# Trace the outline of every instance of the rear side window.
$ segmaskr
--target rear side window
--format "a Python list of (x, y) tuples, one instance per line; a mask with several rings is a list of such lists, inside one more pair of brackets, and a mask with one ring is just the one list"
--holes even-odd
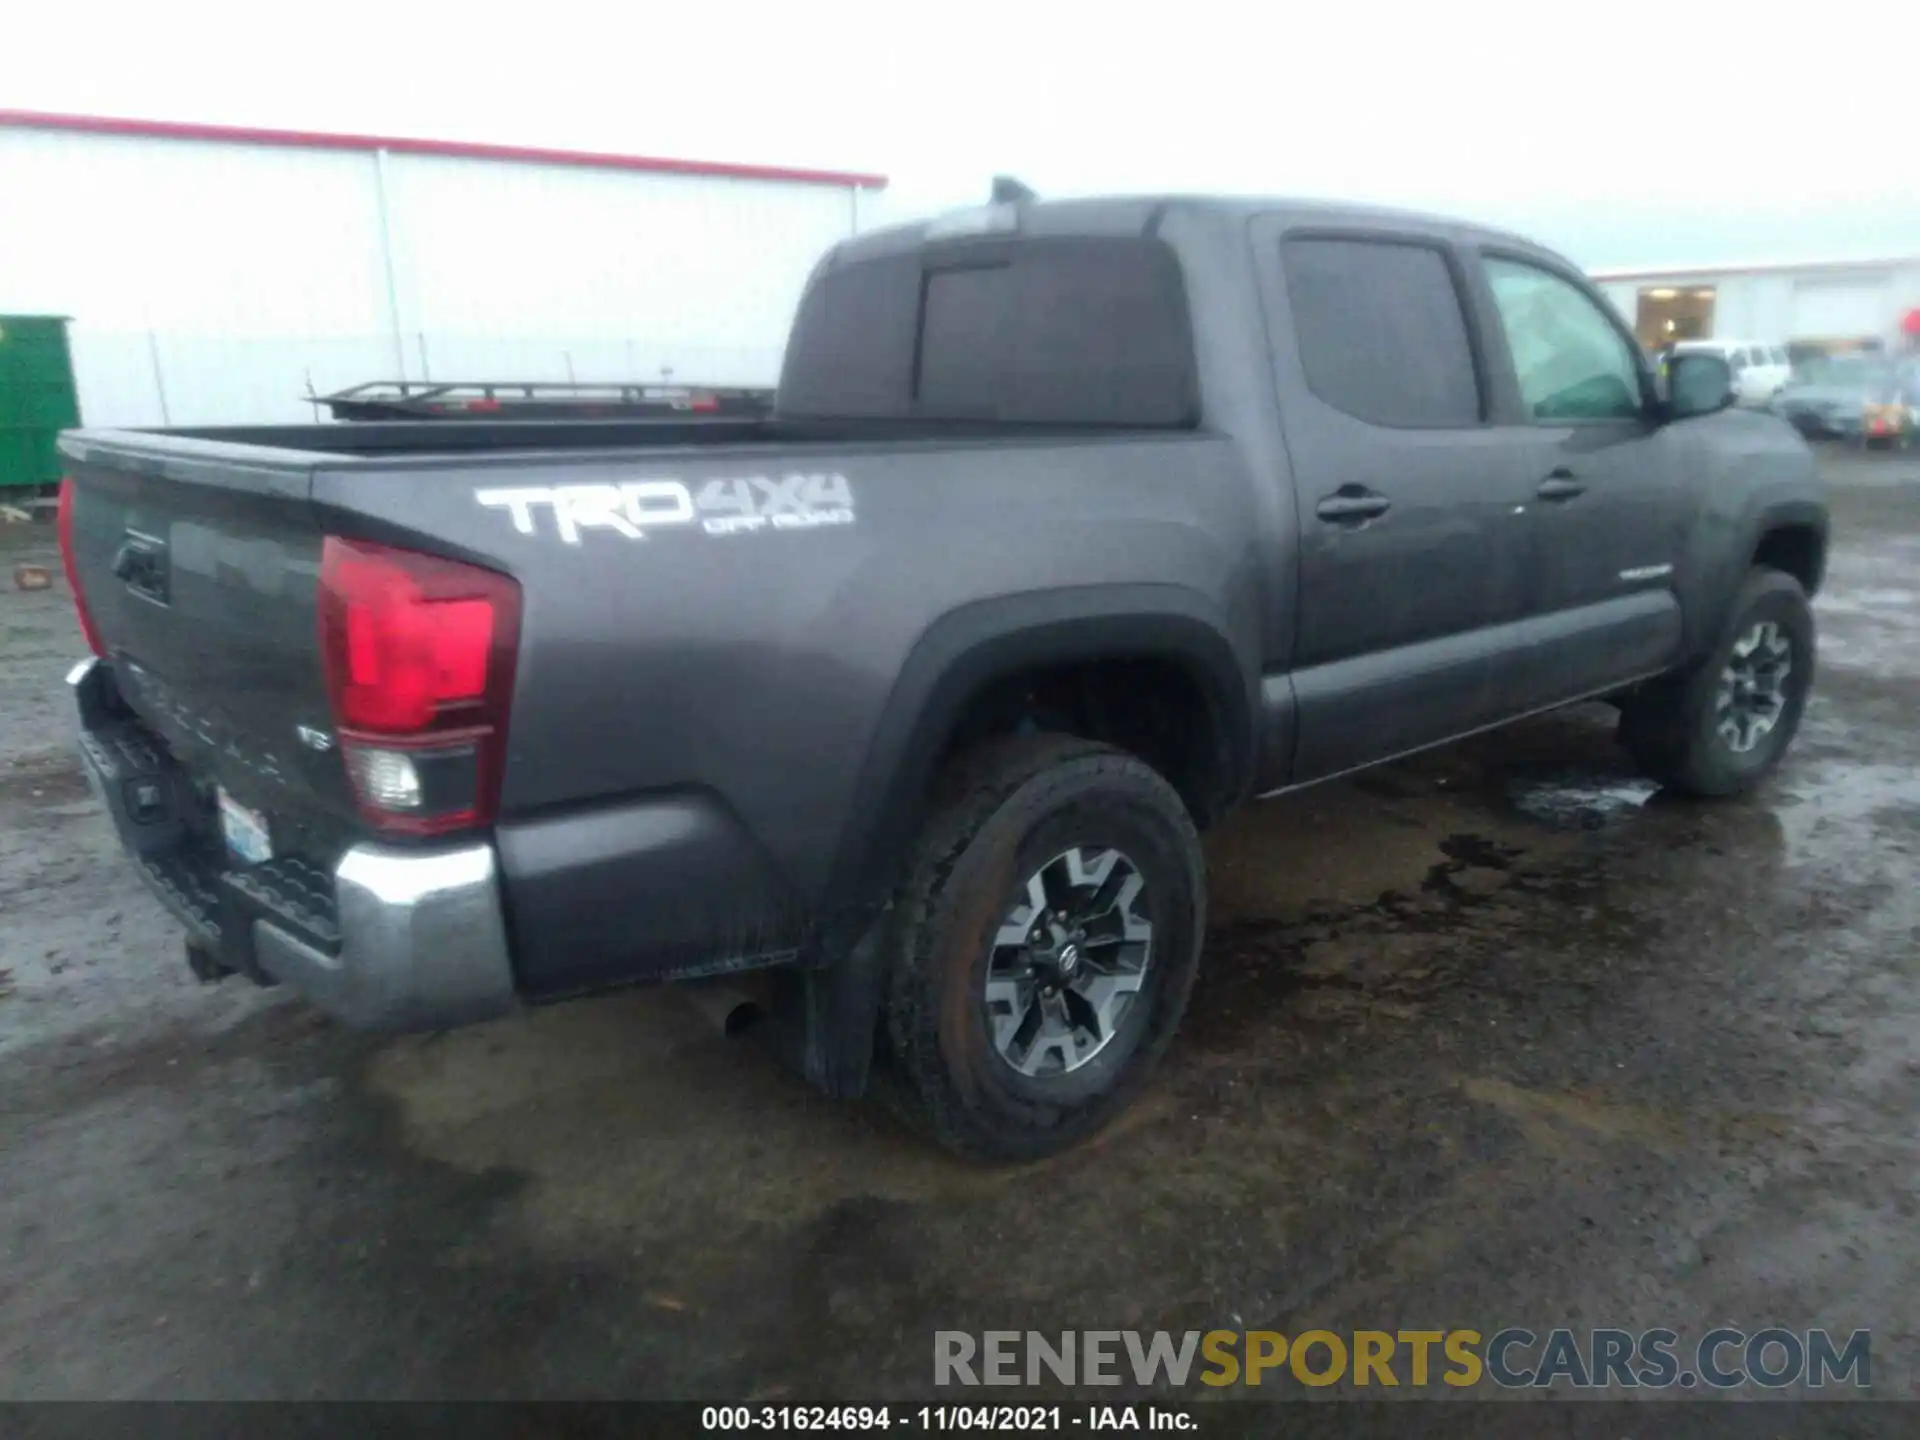
[(1409, 428), (1450, 428), (1476, 424), (1482, 419), (1482, 403), (1464, 312), (1450, 266), (1441, 250), (1419, 243), (1365, 239), (1302, 238), (1283, 241), (1283, 263), (1294, 328), (1309, 388), (1322, 400), (1349, 415), (1378, 425)]
[(821, 276), (810, 289), (795, 323), (781, 382), (779, 409), (786, 415), (844, 418), (934, 418), (1167, 427), (1190, 426), (1198, 422), (1198, 388), (1186, 292), (1177, 261), (1163, 241), (1141, 237), (1091, 237), (1015, 241), (860, 261)]

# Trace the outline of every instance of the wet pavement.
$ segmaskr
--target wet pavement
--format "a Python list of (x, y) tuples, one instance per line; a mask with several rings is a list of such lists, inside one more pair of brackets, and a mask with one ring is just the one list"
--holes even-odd
[[(1709, 807), (1670, 800), (1628, 773), (1603, 709), (1575, 711), (1249, 811), (1212, 840), (1214, 930), (1189, 1022), (1143, 1102), (1096, 1143), (1036, 1167), (972, 1169), (904, 1134), (879, 1107), (821, 1100), (746, 1043), (712, 1034), (674, 996), (642, 992), (440, 1037), (368, 1040), (240, 981), (206, 989), (186, 974), (177, 930), (131, 878), (69, 754), (62, 675), (81, 647), (64, 592), (0, 592), (0, 1396), (914, 1396), (929, 1392), (934, 1329), (1552, 1327), (1871, 1327), (1878, 1393), (1920, 1382), (1920, 946), (1920, 461), (1835, 457), (1837, 545), (1819, 611), (1823, 672), (1797, 748), (1775, 783), (1752, 800)], [(48, 550), (47, 530), (0, 529), (3, 568)]]

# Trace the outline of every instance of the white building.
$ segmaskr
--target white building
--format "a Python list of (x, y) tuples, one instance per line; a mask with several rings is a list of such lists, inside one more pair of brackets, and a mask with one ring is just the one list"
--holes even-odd
[(1803, 350), (1880, 346), (1891, 349), (1901, 342), (1905, 318), (1920, 307), (1920, 254), (1903, 258), (1602, 271), (1592, 276), (1650, 349), (1679, 338), (1719, 338), (1788, 345)]
[(302, 397), (377, 379), (647, 381), (772, 384), (797, 296), (813, 261), (830, 244), (859, 230), (885, 181), (882, 176), (373, 137), (255, 130), (0, 111), (0, 313), (68, 315), (83, 422), (128, 425), (308, 420), (317, 412)]

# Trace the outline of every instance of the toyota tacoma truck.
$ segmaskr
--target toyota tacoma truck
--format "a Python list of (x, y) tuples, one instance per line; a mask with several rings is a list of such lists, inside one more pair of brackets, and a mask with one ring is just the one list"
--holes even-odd
[(798, 307), (771, 415), (720, 420), (333, 424), (67, 433), (59, 535), (90, 657), (72, 672), (84, 760), (139, 871), (185, 927), (197, 970), (285, 984), (354, 1025), (438, 1029), (635, 982), (756, 980), (810, 1080), (837, 1095), (881, 1081), (939, 1142), (982, 1157), (1036, 1157), (1086, 1136), (1134, 1095), (1180, 1023), (1201, 956), (1207, 908), (1201, 832), (1241, 805), (1579, 700), (1611, 700), (1630, 755), (1676, 791), (1714, 797), (1748, 789), (1782, 758), (1807, 700), (1829, 523), (1810, 451), (1778, 418), (1735, 411), (1723, 358), (1685, 354), (1658, 380), (1621, 320), (1567, 260), (1511, 234), (1413, 214), (1330, 205), (1177, 198), (1003, 203), (842, 241), (817, 264)]

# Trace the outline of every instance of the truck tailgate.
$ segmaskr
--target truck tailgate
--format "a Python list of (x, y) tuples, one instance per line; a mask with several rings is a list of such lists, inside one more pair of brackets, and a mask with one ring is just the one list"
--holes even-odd
[(311, 457), (251, 448), (244, 457), (220, 453), (233, 447), (156, 437), (125, 448), (69, 442), (69, 538), (78, 588), (123, 700), (160, 736), (201, 792), (211, 822), (216, 786), (241, 810), (265, 819), (273, 852), (327, 860), (355, 825), (351, 792), (334, 746), (316, 614), (322, 535), (309, 498)]

